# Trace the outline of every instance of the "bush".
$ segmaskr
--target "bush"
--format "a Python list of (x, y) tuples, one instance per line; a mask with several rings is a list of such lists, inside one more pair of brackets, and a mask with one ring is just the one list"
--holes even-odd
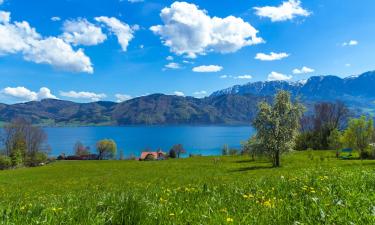
[(33, 166), (38, 166), (42, 163), (46, 163), (48, 161), (48, 157), (47, 154), (40, 152), (36, 152), (34, 156), (30, 157), (30, 156), (26, 158), (25, 165), (28, 166), (35, 167)]
[(1, 155), (0, 158), (0, 170), (2, 170), (7, 169), (11, 167), (12, 163), (11, 159), (9, 157)]

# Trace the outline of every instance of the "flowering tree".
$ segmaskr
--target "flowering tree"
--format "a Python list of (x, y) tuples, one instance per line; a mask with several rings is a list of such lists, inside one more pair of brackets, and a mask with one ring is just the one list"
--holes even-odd
[(280, 156), (285, 152), (290, 150), (294, 146), (294, 142), (300, 126), (299, 122), (302, 116), (304, 109), (303, 105), (291, 101), (290, 93), (286, 91), (280, 91), (275, 95), (273, 106), (265, 102), (260, 103), (258, 114), (253, 123), (253, 125), (257, 131), (256, 137), (261, 147), (263, 154), (268, 155), (271, 159), (274, 167), (280, 167)]

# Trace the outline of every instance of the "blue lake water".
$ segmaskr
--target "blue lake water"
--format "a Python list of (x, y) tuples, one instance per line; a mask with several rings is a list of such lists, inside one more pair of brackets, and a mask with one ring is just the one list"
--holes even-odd
[(125, 157), (133, 154), (137, 156), (146, 148), (150, 148), (154, 150), (161, 148), (167, 152), (175, 144), (183, 144), (188, 154), (217, 155), (221, 153), (222, 145), (227, 144), (233, 148), (240, 148), (240, 142), (249, 138), (255, 131), (250, 127), (207, 126), (131, 126), (129, 127), (82, 127), (44, 128), (48, 136), (48, 142), (52, 150), (51, 155), (56, 156), (62, 153), (69, 154), (73, 154), (73, 146), (77, 141), (81, 141), (84, 145), (89, 146), (92, 152), (94, 152), (96, 142), (101, 139), (108, 138), (115, 140), (118, 148), (123, 150)]

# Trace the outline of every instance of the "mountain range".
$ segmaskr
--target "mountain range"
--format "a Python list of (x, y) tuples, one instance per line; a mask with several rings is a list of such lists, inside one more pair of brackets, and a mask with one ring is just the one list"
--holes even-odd
[(306, 80), (296, 82), (280, 81), (253, 82), (217, 91), (204, 98), (183, 97), (170, 95), (156, 94), (136, 98), (120, 103), (99, 101), (90, 103), (77, 103), (63, 100), (49, 99), (9, 105), (0, 103), (0, 122), (8, 122), (15, 118), (20, 117), (26, 118), (35, 124), (46, 125), (136, 125), (176, 124), (208, 125), (212, 124), (233, 125), (242, 125), (249, 124), (256, 114), (257, 104), (261, 101), (272, 101), (272, 96), (280, 90), (288, 90), (293, 97), (297, 97), (304, 103), (309, 106), (316, 102), (325, 101), (334, 101), (339, 100), (345, 102), (351, 109), (360, 113), (371, 113), (375, 111), (375, 70), (361, 75), (344, 78), (330, 75), (326, 76), (314, 76)]

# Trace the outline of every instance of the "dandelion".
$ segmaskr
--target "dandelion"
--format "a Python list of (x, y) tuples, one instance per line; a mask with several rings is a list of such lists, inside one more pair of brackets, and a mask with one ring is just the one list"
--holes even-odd
[(268, 201), (263, 202), (263, 205), (270, 208), (272, 207), (272, 204), (270, 200), (266, 200)]
[(229, 217), (225, 220), (229, 223), (233, 223), (234, 220), (232, 220), (234, 219)]
[(170, 213), (169, 216), (175, 216), (175, 214), (174, 213)]

